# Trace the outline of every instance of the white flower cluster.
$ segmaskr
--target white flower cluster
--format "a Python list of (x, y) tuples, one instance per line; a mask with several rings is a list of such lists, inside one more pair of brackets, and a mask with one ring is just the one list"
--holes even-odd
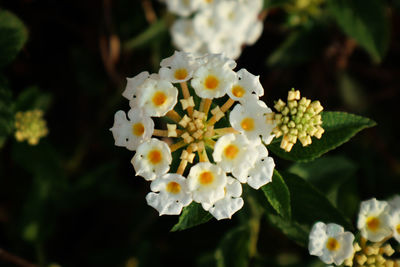
[(400, 266), (400, 260), (386, 258), (393, 255), (395, 251), (386, 241), (393, 237), (396, 241), (400, 243), (400, 196), (396, 196), (389, 201), (379, 201), (374, 198), (362, 202), (360, 208), (357, 225), (361, 235), (360, 243), (354, 243), (354, 235), (350, 232), (345, 232), (342, 226), (333, 223), (327, 224), (318, 221), (312, 228), (309, 238), (309, 251), (311, 255), (318, 256), (324, 263), (329, 264), (341, 265), (343, 262), (345, 266)]
[(183, 17), (176, 20), (171, 29), (171, 33), (174, 45), (184, 51), (197, 54), (216, 53), (225, 53), (229, 58), (238, 58), (244, 44), (251, 45), (255, 43), (262, 33), (263, 27), (262, 21), (258, 18), (262, 10), (263, 0), (165, 0), (169, 11)]
[[(185, 52), (175, 52), (173, 56), (162, 60), (158, 75), (143, 72), (128, 80), (123, 96), (128, 99), (131, 107), (127, 118), (124, 111), (118, 111), (115, 115), (114, 124), (111, 129), (117, 146), (122, 146), (136, 152), (132, 160), (136, 174), (151, 182), (151, 192), (146, 197), (147, 203), (158, 211), (160, 215), (166, 214), (175, 215), (180, 214), (182, 209), (193, 201), (201, 204), (203, 208), (219, 220), (229, 218), (243, 206), (241, 183), (246, 183), (253, 188), (257, 189), (271, 181), (275, 164), (264, 144), (270, 143), (273, 138), (272, 130), (275, 126), (269, 119), (272, 112), (259, 98), (264, 93), (258, 77), (251, 74), (244, 69), (235, 72), (236, 62), (219, 54), (212, 54), (197, 58)], [(165, 117), (170, 122), (166, 124), (166, 129), (156, 129), (152, 117)], [(226, 102), (221, 106), (214, 104), (212, 99), (226, 97)], [(225, 121), (220, 121), (235, 103), (233, 110)], [(174, 160), (180, 164), (171, 174), (171, 165)], [(171, 153), (176, 151), (174, 159)], [(153, 135), (162, 139), (152, 138)]]

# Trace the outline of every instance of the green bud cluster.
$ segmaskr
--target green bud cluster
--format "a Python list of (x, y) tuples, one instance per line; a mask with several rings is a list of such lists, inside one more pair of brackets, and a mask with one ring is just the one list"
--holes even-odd
[(15, 116), (15, 129), (16, 127), (15, 136), (16, 140), (20, 142), (26, 140), (30, 145), (34, 145), (38, 144), (40, 138), (44, 137), (48, 134), (48, 130), (46, 125), (46, 121), (43, 118), (43, 112), (40, 110), (31, 110), (24, 112), (17, 112)]
[(292, 89), (292, 90), (288, 92), (287, 104), (280, 99), (276, 101), (274, 106), (277, 111), (274, 116), (274, 120), (277, 126), (272, 130), (276, 137), (283, 136), (280, 147), (287, 152), (291, 151), (294, 144), (299, 140), (304, 147), (312, 143), (311, 137), (315, 136), (316, 138), (320, 139), (325, 130), (321, 127), (322, 123), (321, 115), (320, 114), (323, 109), (319, 101), (312, 101), (304, 97), (300, 98), (300, 91)]

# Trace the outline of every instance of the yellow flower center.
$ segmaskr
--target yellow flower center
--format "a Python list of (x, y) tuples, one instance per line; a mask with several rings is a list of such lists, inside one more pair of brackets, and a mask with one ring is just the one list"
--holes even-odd
[(254, 119), (252, 118), (246, 117), (248, 118), (243, 119), (241, 123), (241, 125), (242, 129), (246, 131), (250, 131), (254, 130), (255, 126), (254, 128)]
[(398, 224), (396, 228), (397, 233), (400, 235), (400, 224)]
[(199, 176), (199, 182), (203, 185), (207, 185), (213, 182), (214, 178), (214, 176), (212, 172), (208, 171), (206, 171), (202, 172)]
[(245, 91), (243, 87), (239, 85), (234, 85), (236, 86), (233, 86), (232, 90), (232, 94), (236, 97), (240, 98), (241, 97), (245, 94)]
[(331, 251), (336, 251), (340, 248), (340, 244), (335, 238), (331, 237), (330, 237), (326, 243), (326, 248)]
[(372, 217), (368, 217), (366, 221), (367, 227), (369, 230), (374, 232), (378, 230), (380, 226), (380, 222), (379, 218), (371, 216)]
[(153, 95), (152, 101), (155, 106), (159, 106), (163, 105), (166, 101), (167, 99), (167, 97), (164, 92), (158, 91)]
[(178, 194), (181, 190), (181, 187), (179, 183), (175, 182), (171, 181), (173, 182), (169, 182), (166, 187), (167, 192), (174, 194)]
[(132, 125), (132, 131), (133, 135), (138, 136), (142, 136), (145, 130), (145, 129), (142, 123), (137, 123)]
[(224, 153), (225, 157), (232, 160), (233, 159), (236, 157), (239, 151), (239, 148), (235, 145), (232, 144), (228, 146), (224, 149)]
[(160, 151), (158, 150), (153, 150), (148, 153), (148, 160), (153, 164), (157, 164), (161, 162), (162, 160), (162, 155)]
[(182, 68), (180, 69), (176, 69), (174, 75), (175, 79), (180, 80), (182, 80), (186, 78), (188, 74), (187, 70)]
[(219, 84), (219, 81), (217, 77), (213, 75), (208, 75), (205, 80), (205, 88), (209, 90), (213, 90), (217, 88)]

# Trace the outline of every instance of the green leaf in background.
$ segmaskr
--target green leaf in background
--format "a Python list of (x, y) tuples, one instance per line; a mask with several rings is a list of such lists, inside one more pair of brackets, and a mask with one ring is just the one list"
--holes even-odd
[(14, 110), (12, 100), (12, 96), (11, 92), (6, 85), (5, 80), (4, 82), (1, 76), (0, 78), (0, 148), (2, 147), (6, 139), (13, 129), (14, 117)]
[(192, 227), (208, 222), (211, 218), (212, 220), (212, 215), (208, 212), (204, 210), (200, 204), (193, 202), (190, 205), (184, 208), (179, 218), (179, 220), (177, 224), (175, 224), (171, 230), (172, 232), (184, 230)]
[(291, 198), (292, 215), (293, 221), (302, 224), (306, 224), (311, 227), (315, 222), (320, 221), (327, 223), (333, 222), (339, 224), (348, 229), (353, 229), (352, 225), (346, 217), (337, 209), (330, 202), (325, 196), (325, 195), (318, 190), (312, 185), (303, 179), (296, 175), (288, 173), (284, 173), (283, 176), (286, 183), (289, 189)]
[(22, 48), (27, 40), (28, 36), (28, 33), (26, 28), (19, 18), (10, 12), (4, 10), (0, 10), (0, 68), (10, 63), (16, 56)]
[(263, 7), (264, 9), (280, 7), (286, 4), (291, 2), (293, 0), (264, 0), (264, 7)]
[(23, 111), (35, 109), (39, 109), (43, 111), (45, 111), (50, 107), (52, 99), (51, 95), (48, 93), (43, 92), (39, 90), (39, 88), (35, 86), (31, 86), (22, 91), (17, 98), (16, 103), (16, 111)]
[(251, 243), (250, 241), (251, 231), (250, 224), (246, 224), (238, 227), (231, 230), (224, 236), (219, 245), (215, 253), (215, 257), (217, 261), (217, 267), (244, 267), (249, 266), (249, 256)]
[(290, 194), (287, 186), (284, 181), (282, 177), (277, 170), (274, 170), (272, 181), (261, 188), (272, 207), (277, 211), (279, 215), (283, 216), (285, 218), (290, 219), (291, 215), (290, 198)]
[(336, 148), (337, 147), (348, 141), (356, 134), (363, 129), (375, 126), (376, 124), (373, 120), (360, 116), (343, 112), (322, 112), (322, 119), (323, 123), (322, 126), (325, 131), (321, 139), (312, 138), (312, 145), (304, 147), (298, 141), (290, 152), (286, 152), (280, 148), (280, 144), (281, 138), (274, 140), (268, 147), (268, 149), (281, 158), (294, 161), (304, 162), (313, 160), (319, 157), (325, 153)]
[(288, 36), (276, 50), (268, 57), (267, 61), (267, 65), (271, 67), (285, 67), (297, 65), (305, 62), (316, 56), (323, 47), (324, 41), (324, 30), (317, 26), (313, 25), (309, 27), (304, 27), (300, 29), (289, 34)]
[(335, 19), (337, 23), (345, 33), (356, 40), (363, 48), (367, 50), (375, 62), (380, 62), (385, 55), (389, 44), (389, 23), (385, 11), (384, 1), (378, 0), (330, 0), (328, 3), (328, 9)]

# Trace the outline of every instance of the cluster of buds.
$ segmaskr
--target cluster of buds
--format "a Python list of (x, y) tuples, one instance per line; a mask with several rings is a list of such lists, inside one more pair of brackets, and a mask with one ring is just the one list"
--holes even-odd
[[(200, 204), (217, 219), (229, 218), (243, 206), (241, 182), (257, 189), (271, 181), (273, 170), (275, 165), (264, 144), (269, 144), (273, 138), (272, 130), (274, 126), (273, 121), (268, 121), (266, 117), (271, 117), (272, 111), (266, 104), (258, 99), (264, 92), (258, 78), (244, 69), (235, 72), (236, 62), (219, 54), (212, 54), (196, 58), (192, 54), (175, 51), (174, 55), (161, 61), (159, 72), (154, 74), (143, 72), (128, 80), (127, 86), (123, 94), (129, 101), (131, 109), (128, 113), (128, 120), (124, 111), (118, 111), (115, 115), (114, 124), (111, 129), (117, 146), (122, 146), (136, 152), (131, 161), (136, 173), (151, 182), (151, 192), (146, 197), (147, 203), (158, 211), (160, 215), (176, 215), (181, 213), (182, 208), (194, 201)], [(163, 129), (156, 129), (152, 118), (163, 117), (168, 121)], [(223, 97), (224, 104), (220, 106), (212, 100)], [(170, 170), (173, 162), (178, 166), (176, 170)], [(231, 107), (232, 111), (226, 116)]]
[(361, 238), (359, 242), (354, 242), (354, 235), (350, 232), (344, 232), (343, 228), (339, 225), (332, 223), (326, 225), (321, 222), (317, 222), (313, 227), (310, 233), (309, 242), (309, 250), (311, 255), (319, 256), (323, 262), (330, 264), (360, 267), (400, 267), (400, 259), (393, 258), (395, 251), (388, 241), (393, 238), (400, 244), (400, 196), (396, 196), (388, 202), (384, 201), (379, 201), (374, 198), (361, 203), (358, 219), (357, 226), (361, 234)]
[(17, 112), (15, 116), (15, 137), (17, 141), (21, 142), (25, 140), (31, 145), (37, 145), (40, 139), (48, 134), (48, 130), (46, 125), (46, 121), (43, 118), (43, 112), (40, 110), (31, 110), (24, 112)]
[(300, 91), (292, 89), (288, 94), (287, 103), (286, 103), (280, 99), (276, 102), (274, 106), (278, 113), (275, 114), (273, 118), (276, 123), (276, 127), (272, 130), (276, 137), (283, 136), (280, 146), (283, 149), (287, 152), (291, 151), (294, 144), (299, 140), (303, 146), (309, 146), (312, 142), (311, 137), (315, 136), (316, 138), (320, 139), (325, 130), (320, 126), (322, 125), (321, 112), (323, 109), (319, 101), (312, 101), (304, 97), (300, 98)]

